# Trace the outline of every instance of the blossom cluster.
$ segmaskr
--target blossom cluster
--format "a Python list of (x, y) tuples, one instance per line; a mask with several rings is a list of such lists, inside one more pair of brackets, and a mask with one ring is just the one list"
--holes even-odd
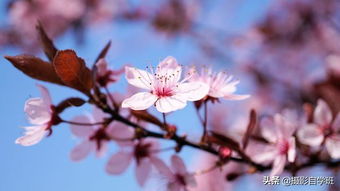
[[(207, 132), (207, 103), (216, 104), (222, 100), (243, 100), (249, 98), (249, 95), (241, 95), (235, 94), (239, 80), (235, 80), (233, 76), (223, 72), (213, 72), (211, 68), (203, 67), (198, 73), (195, 67), (189, 67), (188, 71), (184, 71), (184, 67), (178, 64), (177, 60), (170, 56), (161, 61), (157, 67), (147, 67), (148, 71), (126, 66), (124, 70), (126, 79), (129, 84), (145, 91), (129, 95), (122, 95), (109, 92), (107, 87), (117, 81), (122, 73), (121, 70), (114, 70), (110, 69), (104, 57), (98, 59), (93, 68), (94, 76), (91, 87), (87, 89), (77, 82), (69, 79), (73, 73), (68, 74), (63, 69), (63, 62), (75, 62), (74, 65), (81, 65), (81, 58), (77, 57), (73, 51), (64, 50), (56, 52), (52, 63), (55, 67), (58, 76), (66, 86), (79, 90), (90, 98), (89, 104), (93, 104), (93, 114), (77, 116), (70, 121), (62, 119), (60, 115), (64, 109), (73, 106), (81, 106), (86, 102), (79, 98), (71, 98), (57, 105), (53, 105), (48, 89), (38, 84), (42, 98), (30, 98), (25, 104), (25, 110), (32, 126), (25, 127), (26, 133), (15, 141), (18, 145), (29, 146), (39, 143), (46, 135), (51, 135), (53, 126), (62, 123), (69, 123), (72, 133), (81, 140), (70, 153), (71, 160), (80, 161), (93, 152), (99, 157), (104, 155), (108, 149), (107, 145), (111, 142), (117, 144), (119, 150), (109, 158), (106, 168), (107, 173), (114, 175), (123, 173), (131, 163), (135, 163), (137, 181), (142, 187), (148, 179), (153, 168), (166, 178), (168, 190), (183, 190), (197, 185), (195, 177), (199, 172), (188, 172), (182, 159), (175, 153), (171, 159), (171, 169), (166, 165), (158, 155), (162, 150), (157, 139), (170, 139), (175, 141), (177, 146), (171, 149), (180, 153), (182, 146), (192, 146), (217, 155), (217, 162), (212, 169), (227, 165), (230, 160), (242, 160), (256, 167), (259, 172), (265, 169), (271, 169), (271, 176), (280, 175), (284, 170), (288, 162), (294, 165), (298, 158), (304, 158), (309, 156), (299, 156), (300, 150), (299, 143), (309, 147), (311, 153), (326, 150), (331, 159), (340, 159), (340, 154), (337, 148), (340, 144), (340, 114), (333, 115), (326, 102), (320, 99), (312, 113), (305, 113), (302, 118), (293, 110), (286, 110), (271, 117), (263, 117), (257, 125), (256, 111), (252, 111), (247, 130), (244, 134), (242, 141), (233, 140), (225, 133)], [(203, 103), (205, 107), (204, 119), (198, 114), (202, 121), (203, 133), (200, 143), (191, 142), (176, 133), (177, 127), (166, 122), (166, 115), (186, 107), (189, 101), (194, 102), (198, 112)], [(163, 116), (163, 122), (146, 110), (154, 106)], [(157, 125), (164, 134), (152, 131), (147, 127), (151, 124)], [(18, 57), (7, 57), (14, 65), (18, 67)], [(101, 89), (106, 89), (107, 93), (101, 93)], [(28, 65), (27, 58), (21, 58)], [(258, 129), (259, 133), (255, 134), (254, 129)], [(259, 137), (254, 140), (253, 136)]]

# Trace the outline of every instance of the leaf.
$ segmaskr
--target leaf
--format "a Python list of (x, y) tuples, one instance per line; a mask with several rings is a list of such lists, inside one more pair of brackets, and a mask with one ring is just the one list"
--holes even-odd
[(55, 107), (56, 113), (60, 113), (64, 111), (66, 108), (74, 106), (78, 107), (84, 105), (82, 104), (86, 103), (86, 101), (80, 98), (74, 97), (73, 98), (69, 98), (65, 100), (60, 103)]
[(21, 71), (28, 76), (35, 79), (39, 80), (53, 83), (61, 85), (65, 85), (58, 76), (54, 69), (53, 65), (38, 58), (33, 56), (27, 55), (19, 55), (17, 56), (5, 56), (6, 59), (12, 63), (14, 67), (15, 67)]
[(40, 42), (43, 48), (43, 50), (45, 54), (51, 62), (52, 62), (58, 50), (55, 46), (53, 42), (48, 36), (43, 28), (41, 22), (40, 24), (40, 21), (36, 27), (37, 31), (38, 30)]
[(239, 143), (231, 138), (221, 134), (211, 131), (210, 130), (211, 135), (208, 135), (206, 139), (207, 139), (208, 142), (214, 143), (219, 145), (222, 146), (228, 147), (232, 149), (232, 150), (239, 151), (240, 149)]
[(84, 60), (78, 57), (76, 53), (72, 50), (61, 50), (63, 51), (58, 51), (55, 57), (54, 58), (53, 63), (55, 70), (59, 77), (64, 83), (65, 84), (70, 87), (78, 90), (86, 94), (87, 95), (89, 95), (91, 90), (93, 86), (93, 81), (91, 72), (86, 66)]
[(96, 64), (100, 59), (105, 58), (106, 55), (111, 45), (111, 39), (102, 50), (98, 56), (95, 61)]
[(160, 121), (155, 117), (149, 113), (145, 110), (131, 110), (131, 114), (137, 118), (138, 119), (154, 124), (158, 126), (163, 127), (163, 123)]
[(250, 136), (252, 133), (257, 123), (257, 115), (255, 110), (253, 108), (250, 112), (249, 119), (249, 121), (247, 129), (244, 135), (242, 140), (243, 150), (246, 148), (249, 141)]

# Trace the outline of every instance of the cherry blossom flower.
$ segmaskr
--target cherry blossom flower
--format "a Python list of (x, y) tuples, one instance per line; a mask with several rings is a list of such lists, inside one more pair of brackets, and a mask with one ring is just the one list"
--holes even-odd
[(229, 75), (224, 72), (213, 72), (211, 68), (204, 68), (199, 72), (201, 73), (196, 73), (191, 79), (190, 77), (190, 81), (195, 82), (202, 82), (208, 85), (209, 87), (209, 91), (208, 96), (215, 98), (221, 98), (221, 97), (228, 100), (241, 100), (245, 99), (249, 97), (249, 95), (238, 95), (233, 93), (236, 91), (236, 86), (239, 82), (239, 80), (235, 80), (232, 75)]
[(300, 129), (297, 134), (300, 142), (307, 145), (314, 147), (320, 146), (323, 143), (325, 143), (326, 148), (330, 156), (335, 159), (340, 159), (340, 149), (339, 151), (340, 143), (340, 132), (339, 134), (340, 126), (340, 113), (337, 114), (334, 120), (330, 109), (328, 105), (323, 100), (319, 99), (316, 107), (313, 114), (314, 123), (310, 124), (307, 124)]
[[(129, 127), (121, 123), (117, 122), (113, 122), (108, 125), (101, 124), (92, 126), (88, 125), (82, 125), (72, 124), (70, 127), (73, 134), (78, 137), (82, 139), (82, 140), (78, 145), (74, 147), (70, 154), (70, 158), (74, 161), (79, 161), (87, 157), (91, 151), (95, 151), (98, 158), (99, 157), (103, 156), (107, 149), (107, 145), (110, 140), (114, 140), (118, 138), (122, 140), (132, 138), (133, 136), (133, 131), (130, 131)], [(83, 115), (75, 117), (72, 121), (78, 123), (83, 123), (92, 124), (104, 121), (106, 117), (102, 111), (96, 108), (95, 107), (93, 116), (89, 116)], [(116, 140), (118, 144), (125, 144), (125, 141)]]
[(167, 180), (167, 190), (170, 191), (186, 191), (188, 186), (189, 187), (194, 187), (198, 184), (197, 183), (195, 179), (194, 174), (187, 172), (187, 170), (184, 163), (181, 158), (174, 154), (171, 158), (171, 169), (167, 166), (166, 166), (164, 162), (158, 159), (153, 159), (153, 163), (161, 175), (163, 175)]
[(42, 96), (42, 98), (31, 98), (26, 101), (24, 109), (28, 116), (29, 121), (33, 126), (24, 127), (25, 131), (26, 129), (25, 135), (16, 139), (15, 143), (25, 146), (30, 146), (36, 144), (41, 141), (44, 136), (49, 132), (50, 134), (52, 131), (51, 126), (60, 122), (60, 120), (56, 114), (55, 114), (50, 95), (47, 89), (43, 85), (38, 85)]
[(155, 160), (159, 160), (156, 155), (155, 155), (158, 149), (158, 145), (155, 141), (144, 139), (137, 142), (129, 142), (132, 144), (128, 145), (122, 146), (120, 151), (113, 155), (112, 155), (107, 164), (106, 169), (107, 173), (114, 175), (122, 174), (128, 167), (134, 158), (136, 165), (136, 169), (135, 173), (137, 181), (139, 185), (143, 186), (149, 177), (152, 169), (151, 161)]
[(181, 80), (182, 67), (177, 62), (175, 58), (169, 56), (160, 62), (154, 74), (151, 67), (151, 73), (131, 67), (126, 67), (125, 69), (127, 82), (132, 85), (150, 91), (148, 92), (140, 92), (124, 100), (122, 104), (122, 108), (130, 108), (134, 110), (145, 110), (154, 104), (159, 112), (166, 113), (184, 108), (188, 101), (196, 101), (202, 99), (208, 93), (208, 86), (200, 82), (185, 82), (192, 77), (191, 73), (185, 78)]
[(293, 137), (296, 127), (295, 120), (295, 116), (293, 120), (293, 115), (292, 111), (286, 110), (282, 114), (276, 114), (273, 120), (270, 118), (266, 118), (261, 121), (261, 133), (264, 138), (269, 142), (268, 145), (256, 145), (257, 148), (253, 148), (254, 146), (249, 146), (248, 150), (252, 150), (252, 157), (255, 162), (262, 163), (268, 163), (273, 162), (272, 166), (272, 170), (270, 176), (280, 175), (284, 169), (287, 158), (289, 162), (294, 162), (296, 155), (296, 151), (295, 138)]
[(108, 69), (108, 65), (105, 59), (101, 59), (96, 63), (97, 69), (97, 73), (96, 80), (100, 86), (106, 86), (110, 83), (116, 82), (119, 78), (119, 77), (123, 72), (124, 70), (122, 69), (118, 70), (114, 70)]

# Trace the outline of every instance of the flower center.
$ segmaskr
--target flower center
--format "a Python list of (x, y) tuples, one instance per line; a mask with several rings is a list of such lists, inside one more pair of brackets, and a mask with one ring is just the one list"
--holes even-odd
[(183, 175), (176, 173), (178, 174), (175, 174), (176, 181), (180, 184), (184, 186), (186, 185), (186, 183), (185, 179)]
[(110, 140), (110, 138), (107, 134), (105, 130), (105, 128), (101, 128), (97, 130), (90, 138), (91, 141), (96, 141), (96, 144), (97, 150), (100, 150), (102, 146), (102, 140), (106, 140), (106, 141)]
[(156, 88), (151, 92), (158, 97), (168, 97), (173, 95), (173, 90), (171, 88), (167, 87), (158, 87)]
[(333, 132), (332, 133), (332, 129), (330, 125), (328, 124), (321, 126), (321, 130), (325, 136), (326, 137), (330, 136)]
[(148, 157), (150, 155), (151, 143), (145, 143), (147, 144), (139, 143), (135, 146), (134, 150), (134, 154), (138, 165), (142, 159)]
[(289, 144), (288, 141), (284, 140), (282, 140), (278, 145), (279, 149), (279, 153), (283, 155), (288, 153), (289, 148)]

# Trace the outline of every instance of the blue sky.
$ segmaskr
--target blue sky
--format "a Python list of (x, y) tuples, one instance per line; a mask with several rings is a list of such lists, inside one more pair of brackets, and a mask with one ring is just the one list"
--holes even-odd
[[(103, 191), (116, 190), (141, 190), (134, 179), (134, 170), (131, 166), (127, 172), (120, 176), (108, 176), (104, 169), (109, 155), (99, 159), (92, 155), (82, 162), (76, 163), (69, 160), (69, 153), (78, 141), (71, 134), (68, 125), (62, 124), (55, 127), (53, 135), (33, 147), (24, 147), (14, 144), (14, 140), (24, 132), (20, 127), (28, 125), (23, 110), (24, 102), (31, 97), (36, 97), (40, 95), (35, 85), (37, 83), (46, 85), (52, 95), (53, 102), (57, 103), (70, 96), (84, 96), (79, 93), (70, 89), (50, 84), (38, 82), (27, 77), (10, 65), (2, 56), (0, 62), (0, 86), (1, 90), (0, 99), (0, 117), (2, 124), (0, 138), (1, 161), (0, 166), (0, 191), (16, 191), (27, 190), (44, 191), (99, 190)], [(192, 56), (197, 54), (198, 50), (196, 45), (187, 37), (170, 40), (150, 29), (149, 25), (142, 23), (138, 24), (110, 24), (106, 26), (95, 26), (86, 31), (86, 44), (80, 46), (76, 44), (71, 33), (66, 34), (55, 41), (59, 49), (72, 48), (91, 65), (100, 50), (111, 39), (113, 43), (107, 59), (112, 68), (118, 68), (126, 63), (142, 68), (150, 64), (156, 65), (159, 60), (169, 55), (176, 57), (181, 64), (187, 63)], [(225, 20), (214, 12), (223, 13), (223, 7), (218, 5), (220, 1), (214, 4), (207, 3), (209, 11), (200, 18), (201, 23), (227, 31), (237, 32), (245, 28), (252, 21), (260, 17), (266, 8), (267, 3), (256, 3), (248, 1), (244, 1), (238, 5), (238, 12), (230, 12), (229, 20)], [(172, 114), (168, 120), (181, 126), (181, 132), (190, 131), (199, 124), (191, 106), (185, 109)], [(63, 115), (67, 120), (78, 114), (81, 114), (89, 109), (89, 107), (82, 107), (69, 110)], [(187, 148), (181, 153), (189, 167), (193, 159), (193, 150)], [(14, 55), (22, 53), (18, 50), (9, 48), (0, 50), (2, 55)], [(4, 1), (0, 1), (0, 13), (1, 25), (5, 22)], [(126, 84), (123, 77), (118, 85), (112, 86), (112, 90), (124, 90)], [(150, 181), (148, 186), (158, 189), (153, 185), (154, 181)], [(192, 131), (199, 136), (200, 131)], [(164, 153), (165, 158), (171, 153)], [(114, 153), (112, 148), (108, 154)]]

